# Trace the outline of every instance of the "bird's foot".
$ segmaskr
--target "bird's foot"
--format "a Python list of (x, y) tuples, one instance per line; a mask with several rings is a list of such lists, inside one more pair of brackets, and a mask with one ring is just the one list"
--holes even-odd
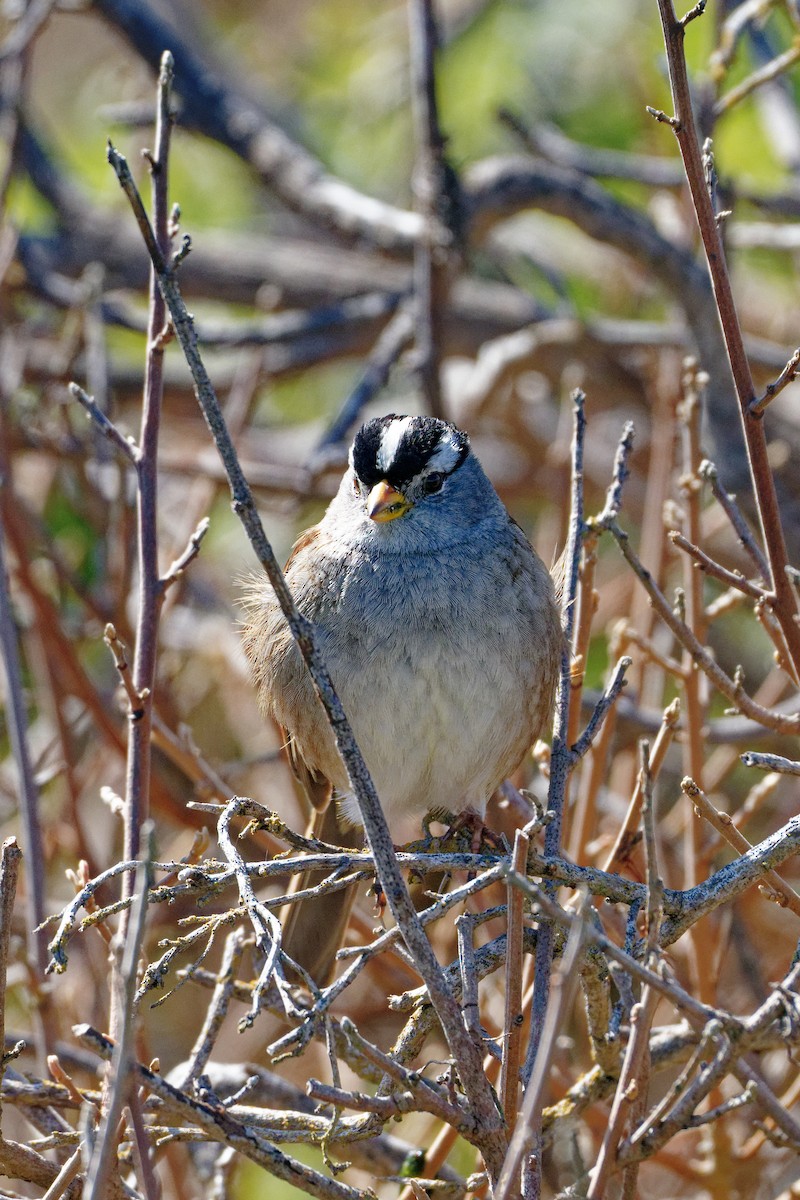
[(382, 924), (387, 904), (387, 899), (379, 879), (376, 877), (369, 889), (370, 894), (374, 897), (374, 909), (373, 914)]
[[(451, 811), (439, 810), (427, 815), (423, 820), (424, 837), (401, 848), (410, 853), (455, 853), (506, 852), (507, 848), (501, 835), (497, 834), (485, 825), (482, 816), (471, 810), (465, 810), (455, 817)], [(430, 827), (433, 822), (440, 823), (448, 822), (445, 832), (439, 835), (432, 832)]]
[(442, 840), (443, 844), (455, 843), (455, 848), (460, 849), (464, 841), (469, 837), (469, 852), (475, 854), (487, 851), (492, 852), (505, 850), (501, 836), (497, 834), (486, 826), (482, 816), (472, 810), (465, 810), (453, 820)]

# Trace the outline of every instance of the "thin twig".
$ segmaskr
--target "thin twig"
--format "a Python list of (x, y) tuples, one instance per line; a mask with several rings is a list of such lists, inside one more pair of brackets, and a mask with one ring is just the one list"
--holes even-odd
[[(581, 542), (584, 531), (583, 467), (585, 426), (585, 395), (579, 388), (572, 393), (573, 421), (570, 520), (567, 544), (564, 551), (565, 575), (561, 600), (563, 639), (559, 680), (556, 696), (548, 795), (548, 813), (552, 814), (545, 831), (545, 855), (554, 856), (560, 853), (564, 805), (566, 801), (572, 753), (565, 740), (569, 726), (570, 682), (570, 659), (579, 573)], [(529, 1040), (523, 1074), (524, 1081), (529, 1081), (540, 1045), (548, 1003), (550, 974), (553, 954), (553, 928), (543, 922), (537, 942), (534, 991)]]
[(257, 946), (263, 957), (257, 983), (253, 991), (251, 1007), (242, 1024), (242, 1029), (251, 1026), (259, 1012), (263, 994), (274, 977), (286, 1006), (287, 1015), (294, 1015), (295, 1009), (289, 998), (278, 967), (281, 944), (280, 922), (256, 897), (251, 878), (246, 870), (244, 860), (234, 845), (230, 832), (230, 821), (237, 815), (251, 815), (261, 809), (246, 798), (234, 797), (226, 807), (219, 819), (217, 827), (220, 847), (235, 873), (239, 895), (255, 934)]
[(137, 464), (137, 450), (133, 439), (123, 435), (91, 396), (84, 391), (78, 384), (71, 382), (68, 386), (69, 392), (81, 405), (89, 416), (95, 423), (100, 431), (117, 450), (126, 462), (134, 466)]
[[(522, 1008), (522, 978), (523, 895), (518, 889), (507, 883), (507, 906), (508, 920), (505, 980), (505, 1003), (502, 1066), (500, 1088), (501, 1104), (509, 1134), (513, 1134), (517, 1118), (521, 1056), (523, 1015)], [(519, 874), (525, 874), (530, 839), (524, 830), (516, 830), (512, 861), (514, 871)]]
[(684, 621), (677, 615), (657, 585), (651, 574), (647, 571), (630, 546), (628, 534), (613, 520), (608, 525), (625, 559), (633, 569), (646, 589), (659, 615), (678, 638), (693, 660), (704, 672), (715, 686), (743, 713), (767, 727), (781, 733), (794, 733), (800, 731), (800, 718), (797, 714), (785, 715), (765, 708), (748, 696), (741, 684), (726, 674)]
[(800, 775), (800, 762), (792, 760), (778, 755), (748, 751), (739, 756), (741, 761), (746, 767), (753, 767), (767, 771), (793, 775)]
[[(703, 458), (700, 440), (701, 413), (707, 406), (708, 377), (690, 357), (683, 363), (681, 399), (677, 407), (677, 419), (680, 438), (680, 471), (678, 481), (681, 515), (686, 542), (697, 546), (701, 539), (701, 504), (702, 478), (700, 471)], [(704, 676), (697, 668), (696, 660), (685, 643), (681, 660), (682, 705), (685, 715), (685, 729), (681, 744), (684, 773), (702, 781), (705, 764), (704, 726), (708, 707), (708, 690)], [(688, 556), (682, 556), (681, 563), (683, 586), (676, 607), (682, 607), (681, 616), (694, 641), (705, 646), (707, 639), (702, 577)], [(693, 928), (687, 941), (690, 966), (697, 993), (704, 1002), (712, 1004), (717, 996), (712, 972), (705, 967), (711, 954), (710, 927), (707, 923)], [(686, 889), (694, 887), (703, 872), (700, 830), (695, 822), (687, 822), (684, 827), (683, 850), (683, 882)]]
[[(616, 1120), (621, 1122), (622, 1113), (627, 1104), (631, 1125), (635, 1127), (644, 1115), (647, 1103), (651, 1067), (650, 1032), (658, 1000), (657, 994), (647, 985), (643, 988), (640, 1004), (634, 1007), (631, 1019), (631, 1034), (609, 1123), (610, 1130)], [(639, 785), (643, 796), (642, 819), (644, 838), (647, 893), (646, 914), (646, 943), (647, 960), (650, 965), (656, 965), (658, 940), (662, 921), (664, 885), (659, 871), (653, 778), (648, 744), (643, 738), (639, 745), (640, 759)], [(622, 1200), (635, 1196), (639, 1164), (633, 1163), (626, 1168), (623, 1177)], [(596, 1196), (602, 1195), (602, 1189), (596, 1186), (597, 1180), (593, 1178), (592, 1187)], [(616, 1148), (617, 1136), (607, 1144)], [(602, 1171), (598, 1160), (598, 1175)]]
[[(541, 1158), (541, 1103), (551, 1061), (560, 1029), (570, 1013), (578, 985), (579, 974), (577, 966), (587, 925), (585, 903), (572, 923), (563, 959), (555, 975), (548, 998), (548, 1005), (537, 1055), (526, 1087), (524, 1099), (515, 1130), (510, 1142), (502, 1174), (494, 1191), (494, 1200), (510, 1200), (518, 1194), (520, 1169), (523, 1175), (522, 1194), (528, 1200), (528, 1196), (536, 1194), (536, 1181), (532, 1186), (525, 1177), (529, 1175), (525, 1160), (530, 1157)], [(509, 881), (516, 886), (517, 874), (509, 874)], [(541, 1164), (539, 1160), (538, 1172), (534, 1166), (534, 1176), (538, 1173), (540, 1178)]]
[[(705, 794), (692, 779), (687, 777), (681, 781), (681, 789), (691, 802), (699, 816), (703, 817), (739, 854), (746, 853), (752, 849), (752, 845), (736, 827), (730, 815), (718, 811)], [(764, 872), (764, 880), (769, 882), (781, 905), (790, 909), (796, 916), (800, 917), (800, 896), (775, 870)], [(796, 773), (800, 774), (800, 766)]]
[[(44, 977), (47, 963), (46, 943), (38, 929), (45, 916), (45, 861), (39, 802), (39, 791), (34, 775), (28, 743), (28, 727), (17, 631), (12, 608), (5, 557), (5, 540), (4, 517), (0, 512), (0, 645), (6, 678), (8, 735), (19, 781), (19, 800), (27, 867), (26, 907), (27, 913), (27, 935), (31, 962), (40, 980)], [(46, 997), (42, 997), (41, 1015), (43, 1019), (41, 1030), (42, 1041), (38, 1048), (42, 1066), (52, 1047), (49, 1043)]]
[(79, 1146), (68, 1159), (62, 1165), (57, 1176), (44, 1194), (41, 1200), (58, 1200), (65, 1195), (70, 1185), (80, 1173), (82, 1162), (82, 1153)]
[(316, 464), (328, 449), (345, 442), (364, 409), (386, 384), (392, 367), (412, 340), (414, 332), (414, 317), (410, 305), (406, 300), (393, 316), (382, 332), (370, 354), (361, 376), (347, 397), (319, 443), (312, 457), (312, 462)]
[(780, 394), (786, 387), (796, 379), (800, 365), (800, 348), (798, 348), (790, 358), (779, 375), (772, 383), (768, 384), (763, 395), (751, 403), (750, 412), (754, 415), (761, 415), (776, 396)]
[(610, 710), (622, 692), (626, 682), (625, 675), (633, 660), (628, 656), (623, 656), (616, 664), (610, 680), (602, 695), (596, 704), (584, 731), (574, 745), (570, 747), (571, 755), (571, 766), (573, 766), (582, 758), (592, 745)]
[(618, 517), (622, 499), (622, 490), (630, 472), (629, 460), (633, 451), (634, 437), (634, 424), (629, 421), (625, 425), (617, 447), (612, 474), (612, 481), (607, 491), (606, 500), (603, 508), (599, 514), (589, 522), (591, 528), (605, 528)]
[[(141, 826), (148, 818), (151, 763), (152, 692), (155, 678), (159, 613), (163, 598), (158, 561), (157, 484), (157, 459), (163, 386), (163, 346), (159, 338), (165, 324), (165, 308), (155, 273), (151, 270), (146, 369), (139, 441), (136, 453), (137, 489), (137, 545), (139, 576), (139, 589), (132, 685), (141, 702), (138, 715), (130, 720), (126, 777), (124, 821), (124, 858), (133, 859), (139, 856)], [(155, 238), (162, 255), (167, 255), (170, 243), (168, 197), (168, 159), (172, 119), (170, 99), (174, 66), (171, 53), (165, 52), (162, 58), (157, 90), (157, 116), (154, 153), (150, 157)], [(121, 1036), (111, 1022), (117, 1040)], [(127, 875), (124, 882), (133, 882)]]
[[(636, 832), (639, 825), (643, 800), (641, 772), (637, 777), (636, 785), (627, 811), (613, 846), (602, 868), (609, 872), (625, 864), (638, 840)], [(680, 714), (680, 701), (676, 698), (664, 711), (662, 721), (649, 760), (650, 772), (653, 778), (657, 777), (673, 739)]]
[(604, 1196), (608, 1178), (613, 1168), (619, 1144), (631, 1105), (638, 1092), (637, 1082), (648, 1047), (648, 1034), (659, 998), (654, 989), (645, 986), (641, 1001), (636, 1004), (631, 1013), (631, 1030), (624, 1060), (608, 1123), (586, 1195), (588, 1200), (600, 1200)]
[(243, 954), (245, 939), (242, 930), (236, 929), (226, 938), (222, 961), (216, 979), (216, 985), (207, 1009), (203, 1026), (198, 1034), (188, 1060), (186, 1073), (179, 1084), (184, 1091), (204, 1070), (212, 1053), (233, 995), (237, 971)]
[(800, 44), (795, 44), (787, 50), (759, 69), (753, 72), (739, 84), (731, 89), (714, 104), (713, 117), (718, 118), (728, 111), (743, 99), (764, 84), (777, 78), (784, 73), (800, 59)]
[[(6, 991), (7, 981), (9, 944), (12, 930), (12, 920), (18, 874), (22, 853), (13, 835), (3, 841), (0, 853), (0, 1055), (4, 1051), (5, 1043)], [(0, 1082), (3, 1074), (3, 1061), (0, 1057)]]
[(697, 568), (733, 588), (754, 599), (762, 601), (769, 598), (764, 589), (753, 583), (739, 572), (735, 571), (730, 571), (715, 561), (700, 548), (684, 536), (680, 531), (673, 530), (668, 533), (669, 540), (680, 549), (690, 556)]
[(131, 1153), (135, 1166), (137, 1177), (140, 1182), (144, 1200), (161, 1200), (161, 1188), (154, 1164), (154, 1152), (145, 1123), (141, 1096), (137, 1089), (133, 1089), (129, 1095), (129, 1103), (126, 1111), (123, 1115), (132, 1134), (130, 1141)]
[(163, 258), (125, 160), (111, 146), (108, 157), (129, 200), (158, 277), (176, 333), (192, 373), (197, 397), (229, 477), (234, 508), (245, 528), (259, 562), (265, 570), (325, 708), (360, 809), (370, 847), (376, 858), (381, 884), (391, 910), (426, 985), (458, 1066), (460, 1080), (479, 1118), (483, 1136), (482, 1152), (492, 1176), (499, 1171), (506, 1150), (502, 1119), (483, 1072), (481, 1053), (465, 1031), (458, 1005), (446, 985), (443, 973), (420, 925), (397, 864), (390, 835), (375, 790), (357, 747), (343, 710), (315, 644), (312, 626), (298, 611), (260, 521), (251, 492), (242, 473), (209, 378), (198, 353), (193, 326), (172, 271)]
[(434, 416), (443, 416), (440, 368), (442, 333), (448, 289), (449, 261), (453, 240), (452, 228), (456, 225), (457, 188), (455, 173), (446, 158), (445, 141), (440, 126), (436, 90), (436, 59), (439, 37), (433, 0), (408, 0), (411, 71), (411, 99), (416, 139), (416, 162), (414, 174), (414, 188), (418, 210), (424, 222), (424, 235), (417, 240), (414, 251), (414, 274), (416, 319), (415, 362), (428, 411)]
[(732, 495), (725, 491), (720, 481), (716, 465), (705, 459), (700, 465), (699, 474), (710, 485), (713, 495), (726, 514), (742, 546), (751, 558), (761, 578), (765, 581), (769, 580), (769, 564)]
[(704, 247), (738, 399), (751, 476), (769, 568), (769, 582), (775, 597), (774, 610), (796, 672), (800, 671), (800, 626), (797, 619), (797, 599), (786, 576), (787, 553), (774, 479), (769, 460), (763, 419), (750, 411), (755, 391), (734, 299), (719, 226), (705, 181), (701, 153), (697, 136), (684, 50), (685, 26), (676, 17), (672, 0), (658, 0), (676, 119), (674, 129), (682, 157)]
[(581, 710), (581, 700), (585, 677), (593, 617), (596, 611), (598, 599), (594, 584), (599, 536), (597, 532), (587, 530), (583, 538), (580, 569), (580, 583), (577, 602), (577, 612), (572, 649), (571, 694), (567, 743), (572, 746), (577, 741)]
[(654, 775), (651, 768), (649, 743), (643, 738), (640, 744), (640, 789), (643, 797), (642, 812), (642, 821), (644, 836), (647, 896), (646, 910), (646, 942), (648, 961), (652, 962), (652, 956), (656, 953), (663, 914), (664, 884), (659, 872), (656, 828), (657, 824), (654, 808)]
[(800, 1125), (784, 1104), (779, 1101), (758, 1070), (740, 1058), (733, 1067), (733, 1073), (743, 1086), (753, 1085), (756, 1101), (775, 1123), (794, 1147), (800, 1146)]
[[(123, 1110), (127, 1102), (130, 1084), (129, 1065), (134, 1046), (134, 1007), (139, 959), (143, 942), (147, 911), (147, 903), (152, 871), (151, 858), (149, 854), (137, 869), (134, 885), (135, 897), (131, 914), (130, 925), (126, 924), (126, 941), (118, 944), (117, 949), (122, 951), (120, 966), (112, 969), (112, 985), (116, 985), (119, 991), (115, 1007), (119, 1039), (115, 1044), (103, 1114), (87, 1171), (84, 1193), (88, 1200), (103, 1200), (117, 1147), (118, 1128)], [(149, 835), (146, 827), (142, 832), (143, 839)]]
[(202, 518), (191, 535), (185, 548), (181, 554), (177, 556), (159, 582), (162, 593), (179, 581), (187, 568), (200, 552), (201, 544), (209, 529), (210, 523), (208, 518)]

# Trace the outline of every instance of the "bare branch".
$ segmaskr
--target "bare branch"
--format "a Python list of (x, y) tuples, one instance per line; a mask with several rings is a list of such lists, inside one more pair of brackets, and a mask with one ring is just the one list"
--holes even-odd
[(763, 770), (794, 775), (800, 775), (800, 762), (794, 761), (778, 755), (750, 752), (746, 752), (739, 757), (746, 767), (755, 767)]
[(800, 670), (800, 626), (797, 619), (797, 602), (786, 576), (787, 553), (773, 475), (769, 462), (763, 421), (750, 410), (755, 391), (743, 340), (718, 224), (705, 182), (701, 155), (696, 133), (684, 52), (684, 24), (676, 19), (672, 0), (658, 0), (677, 122), (674, 127), (683, 160), (708, 264), (738, 398), (740, 415), (748, 452), (753, 488), (756, 498), (764, 543), (770, 567), (770, 583), (775, 596), (775, 612), (796, 671)]
[[(28, 742), (28, 728), (17, 630), (12, 609), (5, 555), (5, 513), (0, 513), (0, 583), (0, 646), (6, 678), (8, 734), (18, 774), (20, 812), (28, 861), (26, 899), (28, 938), (30, 958), (39, 979), (43, 978), (46, 967), (46, 950), (42, 935), (36, 931), (45, 917), (45, 872), (44, 847), (41, 823), (39, 791), (34, 774)], [(41, 1033), (42, 1041), (39, 1048), (41, 1063), (52, 1048), (44, 1043), (50, 1040), (46, 1022)], [(10, 872), (15, 857), (9, 846), (8, 867)], [(9, 876), (8, 884), (13, 902), (13, 874)], [(46, 1017), (46, 999), (41, 1014)]]
[(68, 385), (69, 392), (81, 405), (103, 434), (129, 463), (135, 466), (137, 462), (137, 450), (132, 439), (123, 435), (98, 405), (93, 398), (89, 395), (77, 384), (73, 382)]
[[(578, 585), (581, 543), (585, 528), (584, 512), (583, 471), (585, 424), (585, 394), (577, 388), (572, 394), (573, 420), (570, 521), (567, 544), (564, 551), (564, 581), (561, 599), (562, 623), (564, 634), (561, 656), (561, 668), (556, 696), (548, 796), (548, 812), (553, 814), (545, 830), (545, 854), (552, 856), (560, 853), (563, 812), (566, 803), (571, 754), (565, 740), (569, 726), (570, 682), (570, 656)], [(552, 926), (545, 924), (540, 931), (537, 943), (533, 1003), (529, 1041), (523, 1074), (526, 1084), (530, 1080), (541, 1042), (548, 1003), (550, 974), (554, 947)]]
[[(752, 845), (739, 831), (728, 814), (720, 812), (712, 805), (708, 798), (691, 778), (684, 778), (681, 782), (682, 790), (692, 803), (698, 815), (703, 817), (740, 854), (745, 853), (752, 849)], [(774, 890), (781, 905), (790, 909), (796, 916), (800, 917), (800, 897), (791, 886), (787, 884), (776, 871), (767, 871), (764, 876)], [(798, 767), (796, 774), (800, 774), (800, 765), (793, 764)]]

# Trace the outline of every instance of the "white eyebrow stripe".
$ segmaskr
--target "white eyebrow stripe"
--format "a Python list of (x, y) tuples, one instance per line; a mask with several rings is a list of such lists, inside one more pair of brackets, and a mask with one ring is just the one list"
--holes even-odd
[(449, 474), (454, 470), (461, 456), (461, 449), (449, 429), (443, 435), (436, 449), (430, 457), (427, 464), (427, 469)]
[(408, 416), (388, 425), (382, 436), (376, 459), (377, 466), (384, 472), (388, 473), (399, 449), (400, 443), (411, 425), (413, 418)]

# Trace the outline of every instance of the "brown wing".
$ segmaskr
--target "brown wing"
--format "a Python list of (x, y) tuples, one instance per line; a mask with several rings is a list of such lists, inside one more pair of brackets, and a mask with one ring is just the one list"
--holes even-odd
[(320, 538), (324, 536), (321, 529), (321, 525), (319, 524), (310, 527), (301, 533), (293, 545), (288, 558), (284, 566), (284, 574), (288, 573), (294, 559)]

